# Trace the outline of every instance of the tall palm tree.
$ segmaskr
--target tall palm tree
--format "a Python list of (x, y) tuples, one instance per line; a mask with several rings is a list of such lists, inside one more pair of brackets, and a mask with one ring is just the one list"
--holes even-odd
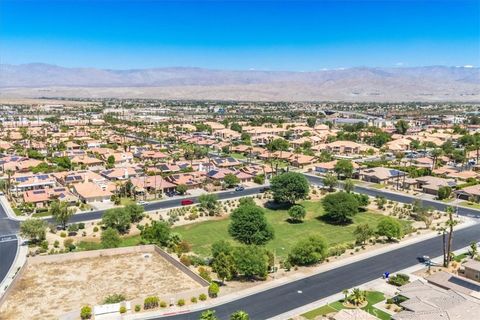
[(449, 218), (446, 222), (446, 224), (449, 230), (448, 236), (447, 251), (447, 262), (446, 267), (450, 264), (451, 260), (453, 237), (453, 229), (458, 223), (458, 221), (453, 219), (453, 216), (454, 208), (449, 206), (446, 211), (447, 211)]

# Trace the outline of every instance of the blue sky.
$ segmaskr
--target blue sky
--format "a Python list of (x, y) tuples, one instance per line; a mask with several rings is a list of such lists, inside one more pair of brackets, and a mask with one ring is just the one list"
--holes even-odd
[(73, 67), (97, 67), (118, 69), (175, 66), (190, 66), (225, 69), (289, 70), (305, 71), (354, 66), (480, 65), (480, 0), (426, 1), (401, 0), (299, 1), (215, 1), (75, 0), (52, 1), (38, 0), (0, 0), (0, 62), (13, 64), (41, 62)]

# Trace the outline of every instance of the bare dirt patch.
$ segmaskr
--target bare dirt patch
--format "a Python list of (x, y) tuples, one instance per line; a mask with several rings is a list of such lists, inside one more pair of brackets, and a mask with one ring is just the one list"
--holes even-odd
[(92, 305), (101, 304), (106, 296), (115, 293), (120, 293), (131, 299), (153, 295), (163, 296), (201, 287), (200, 285), (155, 253), (148, 252), (149, 258), (145, 258), (143, 253), (130, 253), (121, 255), (96, 257), (72, 261), (50, 263), (30, 264), (12, 292), (0, 309), (0, 319), (56, 319), (61, 315), (73, 310), (79, 310), (84, 305), (88, 304)]

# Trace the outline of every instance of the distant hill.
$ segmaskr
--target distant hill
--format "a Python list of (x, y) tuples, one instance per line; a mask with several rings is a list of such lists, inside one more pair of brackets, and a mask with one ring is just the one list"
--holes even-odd
[(249, 100), (292, 100), (397, 101), (480, 101), (480, 69), (469, 67), (450, 67), (440, 66), (401, 68), (353, 68), (307, 72), (271, 71), (236, 71), (178, 67), (123, 70), (114, 70), (90, 68), (66, 68), (58, 66), (38, 63), (19, 65), (0, 65), (0, 97), (108, 97), (133, 98), (196, 99)]

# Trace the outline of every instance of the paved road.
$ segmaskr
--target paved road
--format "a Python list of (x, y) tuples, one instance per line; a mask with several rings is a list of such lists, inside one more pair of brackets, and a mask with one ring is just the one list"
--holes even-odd
[[(379, 278), (383, 272), (396, 272), (419, 263), (417, 257), (424, 255), (434, 257), (442, 255), (442, 242), (440, 236), (430, 239), (359, 261), (303, 279), (246, 297), (211, 309), (215, 310), (220, 319), (228, 319), (228, 315), (237, 310), (244, 310), (249, 313), (251, 320), (261, 320), (270, 318), (332, 295), (342, 291)], [(454, 233), (454, 250), (460, 249), (466, 246), (473, 240), (480, 241), (480, 224), (459, 230)], [(189, 320), (198, 319), (201, 312), (164, 317), (158, 317), (152, 319)]]
[(19, 226), (18, 222), (13, 220), (9, 219), (7, 214), (2, 205), (0, 205), (0, 283), (2, 283), (6, 276), (10, 268), (13, 264), (17, 253), (19, 242), (18, 244), (18, 239), (15, 234), (17, 233)]

